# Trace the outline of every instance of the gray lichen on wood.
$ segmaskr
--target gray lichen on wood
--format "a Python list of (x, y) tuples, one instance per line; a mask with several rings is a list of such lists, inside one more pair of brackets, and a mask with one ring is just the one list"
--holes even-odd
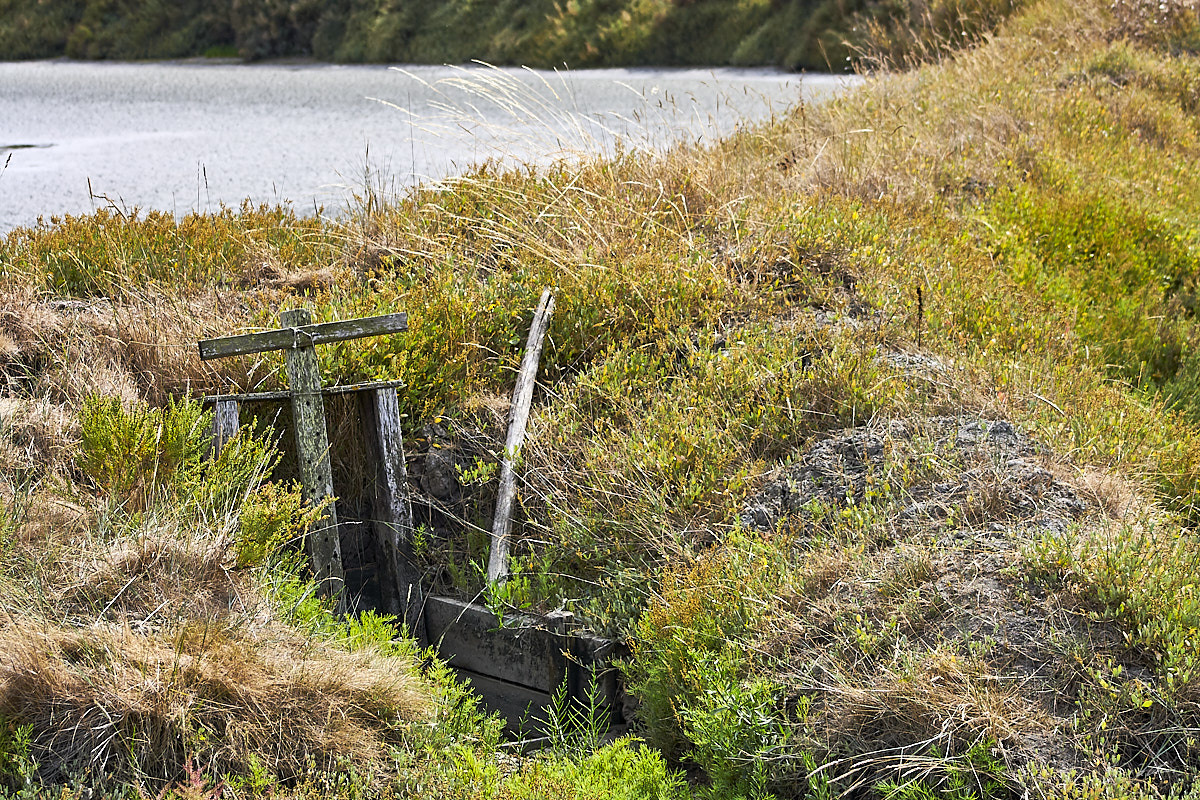
[(214, 457), (218, 456), (223, 449), (226, 443), (236, 435), (240, 424), (240, 404), (237, 400), (223, 398), (216, 400), (212, 425), (211, 453)]
[(380, 582), (384, 610), (403, 619), (411, 636), (424, 646), (427, 642), (423, 612), (424, 600), (420, 573), (413, 560), (413, 518), (407, 484), (407, 476), (398, 400), (394, 388), (379, 388), (360, 395), (362, 416), (368, 432), (368, 444), (376, 466), (374, 520), (381, 569)]
[[(276, 350), (290, 350), (369, 336), (397, 333), (407, 330), (407, 314), (403, 312), (385, 315), (317, 324), (312, 324), (311, 315), (306, 312), (308, 322), (292, 324), (284, 323), (284, 329), (199, 341), (200, 358), (204, 360)], [(301, 317), (290, 317), (295, 321)]]
[[(310, 345), (286, 349), (286, 364), (292, 403), (297, 457), (304, 496), (314, 507), (322, 506), (323, 510), (308, 532), (307, 540), (314, 576), (323, 595), (335, 597), (338, 613), (345, 612), (344, 579), (336, 510), (333, 501), (332, 474), (318, 363), (314, 347)], [(285, 327), (301, 329), (311, 323), (311, 313), (305, 309), (292, 309), (281, 314), (281, 322)]]

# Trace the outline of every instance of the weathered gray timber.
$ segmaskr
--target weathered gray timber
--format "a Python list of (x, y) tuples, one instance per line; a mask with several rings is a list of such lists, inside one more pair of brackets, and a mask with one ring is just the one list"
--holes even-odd
[(426, 623), (429, 639), (453, 667), (472, 671), (548, 693), (557, 688), (566, 677), (566, 658), (564, 653), (568, 648), (567, 638), (563, 632), (539, 625), (535, 618), (511, 614), (503, 621), (485, 607), (450, 598), (430, 597), (426, 605)]
[(554, 299), (548, 287), (542, 294), (534, 316), (511, 404), (506, 444), (502, 460), (499, 488), (491, 537), (488, 567), (488, 583), (495, 583), (507, 577), (512, 509), (516, 497), (515, 468), (525, 436), (534, 386), (544, 339), (554, 307)]
[(376, 466), (374, 511), (380, 571), (381, 600), (385, 611), (403, 619), (411, 636), (423, 647), (428, 643), (423, 608), (422, 574), (414, 565), (412, 544), (413, 518), (407, 484), (407, 475), (398, 401), (394, 389), (382, 388), (359, 394), (361, 415), (368, 433), (368, 444)]
[[(201, 402), (205, 404), (214, 404), (224, 401), (251, 402), (290, 400), (291, 394), (289, 390), (276, 391), (206, 395), (201, 398)], [(322, 387), (321, 392), (323, 397), (334, 396), (344, 394), (353, 394), (377, 389), (398, 388), (405, 386), (405, 381), (379, 381)]]
[[(316, 582), (322, 595), (336, 598), (337, 612), (346, 611), (345, 583), (329, 455), (329, 445), (315, 345), (407, 330), (407, 314), (401, 313), (313, 325), (311, 313), (305, 309), (291, 309), (281, 315), (282, 330), (199, 341), (200, 356), (204, 360), (280, 349), (285, 350), (290, 399), (292, 405), (298, 468), (305, 499), (323, 510), (308, 532), (306, 540)], [(218, 452), (231, 418), (235, 431), (238, 411), (236, 398), (217, 397), (218, 419), (214, 440)]]
[(572, 703), (586, 703), (594, 681), (594, 692), (601, 706), (608, 709), (613, 724), (622, 722), (618, 673), (611, 661), (620, 655), (618, 642), (576, 632), (570, 614), (533, 615), (510, 614), (501, 619), (485, 607), (453, 599), (430, 596), (425, 601), (425, 619), (429, 641), (447, 663), (478, 687), (487, 705), (500, 712), (514, 731), (525, 716), (534, 723), (543, 716), (552, 694), (566, 682), (566, 699)]
[(240, 403), (236, 400), (225, 398), (216, 400), (213, 421), (212, 452), (214, 456), (219, 454), (229, 440), (237, 433), (240, 422)]
[[(269, 391), (267, 392), (235, 393), (203, 396), (200, 400), (204, 406), (214, 406), (214, 415), (211, 427), (212, 440), (210, 448), (210, 456), (216, 457), (232, 437), (236, 434), (240, 424), (241, 406), (246, 403), (277, 401), (291, 401), (291, 391)], [(406, 384), (402, 381), (377, 381), (355, 384), (323, 387), (321, 391), (322, 398), (344, 394), (356, 394), (378, 390), (399, 388)]]
[[(321, 388), (322, 397), (356, 394), (359, 412), (364, 425), (366, 461), (375, 474), (371, 499), (374, 512), (368, 528), (375, 536), (381, 609), (402, 617), (414, 638), (425, 644), (424, 621), (421, 611), (423, 596), (420, 573), (412, 566), (412, 514), (409, 496), (398, 399), (395, 390), (405, 384), (401, 381), (380, 381)], [(214, 418), (214, 457), (229, 438), (216, 436), (216, 421), (222, 420), (227, 429), (236, 433), (241, 406), (292, 400), (293, 392), (276, 391), (204, 396), (201, 402), (219, 409)]]
[[(323, 596), (336, 596), (338, 613), (345, 612), (344, 578), (333, 491), (328, 440), (317, 357), (314, 346), (297, 344), (305, 339), (298, 334), (286, 352), (286, 367), (291, 395), (298, 466), (304, 497), (315, 507), (322, 507), (322, 514), (314, 522), (308, 533), (307, 541), (314, 575)], [(312, 317), (308, 309), (291, 309), (281, 315), (282, 325), (298, 330), (311, 325)]]
[(402, 332), (407, 330), (407, 313), (400, 312), (392, 314), (318, 324), (311, 324), (311, 316), (291, 318), (297, 323), (289, 326), (285, 321), (285, 329), (199, 341), (199, 347), (201, 360), (279, 350), (287, 350), (370, 336)]

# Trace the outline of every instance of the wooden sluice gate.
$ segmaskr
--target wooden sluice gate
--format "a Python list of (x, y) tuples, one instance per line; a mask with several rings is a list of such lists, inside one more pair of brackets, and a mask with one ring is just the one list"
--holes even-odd
[[(581, 706), (596, 704), (613, 726), (623, 724), (623, 689), (613, 659), (624, 655), (622, 643), (581, 633), (569, 613), (497, 615), (483, 605), (453, 598), (427, 595), (413, 555), (414, 526), (397, 393), (400, 382), (380, 382), (323, 388), (318, 374), (315, 345), (407, 330), (407, 317), (403, 313), (314, 325), (307, 310), (284, 311), (278, 330), (199, 342), (202, 360), (284, 349), (289, 382), (288, 391), (214, 395), (203, 400), (214, 408), (213, 437), (215, 453), (239, 430), (244, 404), (291, 404), (297, 470), (306, 500), (326, 510), (307, 533), (306, 547), (320, 592), (333, 599), (338, 613), (375, 607), (398, 618), (421, 646), (429, 646), (477, 690), (486, 705), (501, 714), (511, 731), (538, 735), (539, 721), (547, 719), (556, 692), (562, 701)], [(514, 396), (501, 468), (501, 482), (491, 539), (488, 578), (490, 584), (506, 580), (512, 503), (515, 496), (515, 465), (522, 444), (542, 342), (554, 303), (547, 289), (538, 306)], [(323, 399), (333, 396), (351, 397), (361, 422), (363, 462), (373, 488), (364, 501), (369, 510), (358, 525), (340, 525)], [(342, 543), (365, 539), (374, 557), (370, 579), (348, 582)]]
[(594, 699), (613, 725), (624, 724), (624, 699), (619, 670), (613, 666), (613, 660), (626, 654), (621, 643), (576, 631), (570, 613), (553, 613), (546, 615), (506, 614), (502, 620), (482, 605), (432, 595), (426, 599), (424, 618), (426, 629), (439, 654), (475, 688), (488, 707), (500, 713), (510, 730), (536, 734), (548, 713), (555, 691), (564, 691), (563, 699), (582, 710)]

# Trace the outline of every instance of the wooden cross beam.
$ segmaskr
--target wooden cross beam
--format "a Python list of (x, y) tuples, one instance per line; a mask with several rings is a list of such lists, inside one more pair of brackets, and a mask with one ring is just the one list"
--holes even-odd
[[(281, 314), (283, 329), (198, 342), (202, 360), (285, 349), (300, 477), (305, 499), (315, 507), (325, 505), (324, 513), (308, 532), (307, 543), (314, 574), (323, 595), (335, 597), (338, 611), (345, 612), (344, 577), (333, 492), (328, 438), (315, 345), (407, 330), (407, 314), (401, 313), (313, 325), (311, 313), (305, 309), (292, 309)], [(413, 634), (421, 638), (420, 604), (422, 600), (419, 576), (413, 575), (407, 561), (412, 522), (404, 479), (403, 451), (394, 388), (376, 389), (377, 397), (372, 407), (371, 426), (382, 440), (373, 448), (380, 458), (378, 479), (385, 483), (376, 494), (383, 498), (381, 539), (385, 585), (391, 584), (384, 597), (388, 612), (403, 614)], [(398, 595), (403, 585), (406, 590), (403, 603)]]
[(408, 329), (407, 314), (403, 312), (378, 316), (318, 324), (312, 324), (310, 312), (304, 309), (294, 309), (281, 315), (281, 322), (285, 325), (284, 329), (199, 341), (200, 358), (204, 360), (276, 350), (311, 348), (316, 345), (371, 336), (404, 332)]

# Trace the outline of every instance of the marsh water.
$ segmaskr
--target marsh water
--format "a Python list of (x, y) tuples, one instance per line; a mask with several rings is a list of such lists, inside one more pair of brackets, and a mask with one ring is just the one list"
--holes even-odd
[(678, 139), (705, 140), (725, 135), (736, 127), (782, 113), (801, 98), (818, 99), (839, 91), (848, 79), (757, 70), (663, 70), (621, 69), (549, 72), (485, 67), (409, 67), (183, 62), (159, 63), (42, 62), (0, 63), (0, 233), (58, 215), (82, 213), (110, 205), (122, 210), (209, 211), (243, 202), (290, 203), (301, 213), (339, 213), (370, 191), (387, 195), (416, 183), (453, 176), (488, 158), (531, 163), (611, 150), (619, 140), (625, 148), (661, 148)]

